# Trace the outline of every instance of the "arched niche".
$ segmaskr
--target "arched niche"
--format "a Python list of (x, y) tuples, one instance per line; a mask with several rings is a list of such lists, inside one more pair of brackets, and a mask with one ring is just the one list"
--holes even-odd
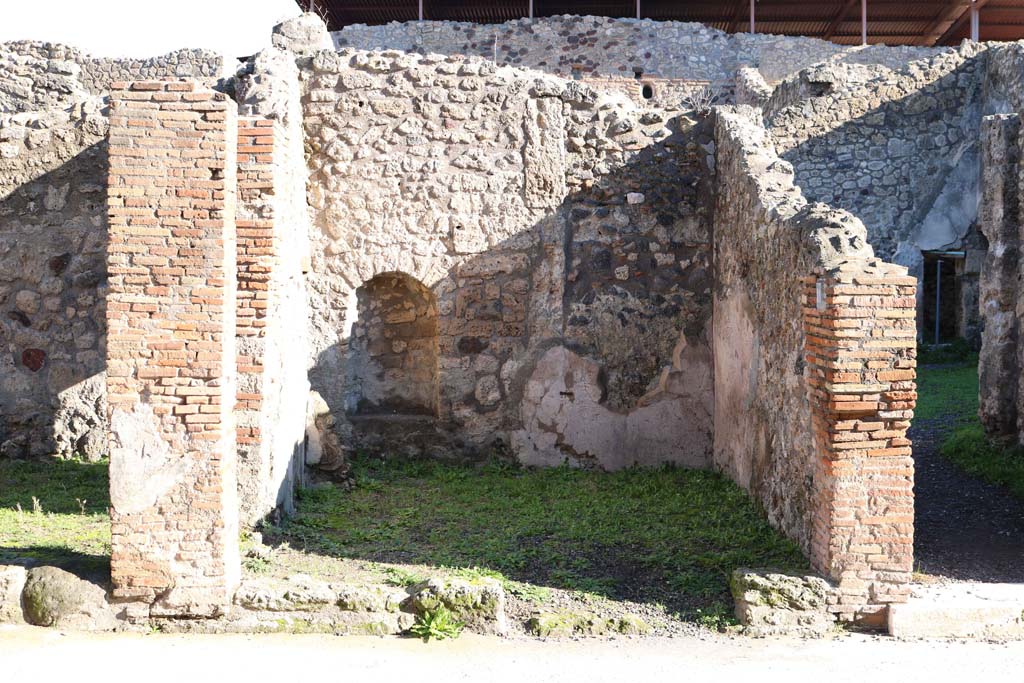
[(356, 311), (348, 346), (346, 400), (346, 411), (351, 415), (416, 415), (437, 416), (439, 368), (438, 357), (438, 309), (435, 294), (415, 278), (400, 272), (379, 274), (366, 282), (356, 290)]

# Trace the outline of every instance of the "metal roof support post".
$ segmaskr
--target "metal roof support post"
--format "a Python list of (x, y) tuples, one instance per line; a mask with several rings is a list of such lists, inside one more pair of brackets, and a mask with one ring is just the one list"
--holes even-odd
[(532, 19), (534, 18), (534, 0), (529, 0), (529, 18)]
[(641, 0), (636, 0), (636, 18), (639, 19), (641, 18)]
[(862, 45), (867, 45), (867, 0), (861, 0), (861, 29)]
[(976, 0), (972, 0), (970, 10), (970, 36), (972, 41), (979, 42), (980, 32), (979, 11), (977, 2)]
[(755, 33), (755, 0), (750, 0), (750, 12), (749, 31), (751, 34)]
[(424, 0), (419, 0), (418, 5), (418, 20), (422, 22), (424, 19)]

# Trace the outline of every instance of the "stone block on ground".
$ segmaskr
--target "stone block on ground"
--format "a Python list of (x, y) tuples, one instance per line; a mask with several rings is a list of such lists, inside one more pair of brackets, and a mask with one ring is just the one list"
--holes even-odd
[(890, 605), (888, 611), (888, 631), (890, 635), (902, 638), (955, 638), (1024, 639), (1024, 585), (1008, 584), (951, 583), (943, 585), (915, 587), (907, 603)]
[(102, 586), (79, 578), (71, 573), (55, 567), (36, 567), (28, 570), (25, 584), (22, 594), (22, 601), (26, 621), (32, 625), (96, 631), (112, 630), (120, 624), (114, 610), (107, 600), (107, 592)]
[(22, 606), (22, 593), (27, 577), (27, 571), (25, 567), (14, 565), (0, 566), (0, 623), (10, 623), (19, 624), (25, 622)]
[(593, 613), (569, 611), (559, 611), (545, 612), (534, 613), (527, 622), (527, 631), (537, 636), (559, 638), (584, 636), (625, 635), (644, 635), (650, 631), (650, 626), (640, 618), (630, 615), (619, 617), (603, 617)]
[(817, 576), (798, 576), (775, 572), (742, 568), (734, 571), (729, 585), (735, 602), (736, 617), (751, 635), (781, 635), (785, 634), (806, 635), (824, 634), (833, 627), (834, 618), (827, 608), (834, 589), (828, 582)]
[(417, 614), (422, 614), (443, 605), (472, 632), (502, 634), (507, 633), (507, 622), (505, 610), (505, 591), (499, 582), (493, 579), (485, 578), (474, 580), (432, 578), (415, 586), (405, 608)]
[(201, 622), (160, 621), (161, 629), (178, 632), (231, 633), (323, 633), (362, 635), (395, 635), (408, 630), (414, 623), (415, 615), (401, 608), (410, 595), (402, 589), (376, 585), (333, 584), (302, 574), (295, 574), (284, 579), (268, 578), (251, 579), (244, 581), (235, 595), (234, 606), (222, 620)]
[(234, 603), (249, 610), (276, 612), (296, 611), (314, 609), (324, 606), (332, 605), (336, 599), (335, 593), (327, 583), (302, 574), (295, 574), (284, 580), (267, 579), (263, 580), (245, 580), (235, 594)]

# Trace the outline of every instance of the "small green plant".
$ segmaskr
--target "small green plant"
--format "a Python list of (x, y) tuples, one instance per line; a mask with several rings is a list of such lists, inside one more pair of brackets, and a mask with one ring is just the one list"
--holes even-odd
[(424, 575), (399, 567), (388, 567), (384, 570), (386, 575), (385, 582), (391, 585), (402, 587), (409, 587), (421, 583), (428, 579)]
[(248, 571), (252, 573), (261, 574), (266, 573), (270, 571), (270, 563), (267, 559), (260, 557), (248, 557), (243, 560), (243, 567)]
[(538, 604), (547, 602), (551, 597), (552, 593), (550, 588), (516, 581), (507, 580), (503, 582), (504, 589), (510, 594), (525, 601)]
[(737, 624), (735, 617), (727, 605), (723, 602), (716, 602), (705, 608), (696, 610), (695, 615), (695, 621), (700, 625), (711, 630), (722, 632), (726, 631), (731, 627)]
[(426, 642), (433, 640), (455, 639), (461, 634), (464, 624), (455, 618), (453, 614), (443, 605), (439, 605), (435, 608), (427, 611), (417, 617), (415, 623), (410, 629), (410, 633)]

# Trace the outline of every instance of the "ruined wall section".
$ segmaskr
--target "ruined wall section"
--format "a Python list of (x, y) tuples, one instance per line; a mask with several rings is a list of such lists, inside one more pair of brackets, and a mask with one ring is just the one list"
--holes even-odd
[(794, 166), (796, 182), (808, 198), (851, 211), (865, 223), (870, 241), (880, 257), (908, 266), (913, 274), (921, 275), (921, 250), (959, 249), (976, 220), (979, 200), (978, 175), (979, 151), (977, 132), (982, 109), (985, 65), (978, 46), (969, 44), (957, 50), (946, 51), (894, 68), (880, 65), (830, 63), (807, 69), (778, 85), (765, 109), (765, 118), (781, 156)]
[[(603, 80), (620, 79), (623, 84), (669, 81), (676, 85), (654, 99), (659, 106), (679, 106), (679, 99), (694, 88), (709, 84), (728, 99), (731, 95), (738, 68), (754, 67), (772, 84), (804, 68), (828, 59), (854, 63), (875, 63), (896, 66), (940, 51), (932, 48), (843, 47), (830, 42), (810, 38), (741, 33), (731, 34), (696, 23), (568, 15), (534, 19), (521, 19), (493, 25), (438, 21), (408, 22), (374, 26), (350, 25), (332, 34), (336, 47), (477, 56), (499, 64), (538, 70), (561, 77)], [(640, 87), (628, 90), (631, 97), (640, 101), (643, 96)]]
[(110, 135), (108, 294), (107, 388), (110, 417), (111, 571), (115, 597), (140, 602), (144, 616), (211, 617), (223, 614), (239, 581), (235, 424), (236, 370), (236, 107), (227, 97), (182, 81), (143, 81), (124, 85), (112, 96)]
[(103, 99), (113, 80), (183, 75), (198, 76), (208, 82), (221, 73), (221, 57), (208, 52), (185, 50), (146, 60), (93, 59), (73, 48), (51, 43), (17, 42), (0, 44), (0, 457), (77, 456), (95, 459), (105, 455), (105, 397), (103, 376), (105, 347), (106, 244), (107, 112)]
[(105, 181), (107, 172), (106, 117), (98, 102), (88, 99), (72, 109), (0, 115), (0, 457), (28, 457), (78, 454), (94, 460), (107, 450), (102, 436), (105, 420), (103, 381), (106, 222), (105, 209)]
[(238, 356), (238, 414), (239, 494), (242, 524), (253, 524), (279, 509), (287, 514), (293, 512), (296, 489), (303, 479), (305, 418), (309, 387), (306, 362), (309, 354), (305, 332), (309, 315), (305, 273), (309, 262), (309, 220), (306, 207), (306, 167), (304, 158), (299, 76), (293, 57), (279, 50), (269, 49), (256, 56), (234, 84), (240, 111), (246, 114), (239, 128), (238, 275), (239, 279)]
[(878, 619), (888, 602), (905, 599), (912, 561), (912, 459), (905, 435), (914, 401), (914, 280), (901, 268), (875, 260), (862, 223), (851, 215), (822, 204), (809, 204), (794, 184), (793, 166), (779, 158), (756, 109), (741, 107), (716, 112), (718, 191), (714, 229), (715, 287), (713, 331), (715, 404), (714, 463), (763, 504), (771, 522), (802, 545), (816, 569), (837, 582), (839, 599), (831, 609), (845, 619)]
[(1019, 354), (1020, 334), (1020, 120), (1019, 114), (1002, 114), (985, 117), (982, 126), (982, 206), (979, 227), (989, 243), (981, 276), (980, 309), (983, 326), (982, 345), (979, 357), (979, 417), (987, 432), (998, 437), (1017, 436), (1019, 428), (1018, 398), (1021, 369)]
[[(313, 252), (313, 382), (340, 418), (358, 406), (358, 382), (342, 384), (358, 288), (376, 275), (398, 272), (412, 276), (435, 293), (439, 314), (440, 419), (478, 449), (496, 435), (530, 461), (589, 463), (612, 468), (650, 457), (706, 463), (711, 438), (707, 383), (685, 383), (664, 391), (665, 368), (685, 369), (691, 352), (697, 375), (710, 378), (709, 352), (702, 331), (710, 313), (706, 276), (709, 233), (697, 206), (697, 168), (708, 153), (692, 140), (693, 123), (659, 111), (641, 112), (622, 95), (602, 93), (585, 85), (473, 59), (345, 50), (317, 53), (312, 62), (304, 104), (310, 171), (309, 198), (317, 230)], [(636, 338), (638, 330), (654, 340), (644, 377), (629, 374), (634, 358), (601, 345)], [(567, 433), (571, 411), (587, 415), (572, 430), (611, 424), (614, 433), (594, 432), (586, 445)], [(670, 394), (675, 404), (641, 420), (628, 417), (652, 391), (651, 404)], [(570, 359), (595, 386), (559, 389)], [(660, 429), (666, 442), (655, 449), (642, 440)], [(690, 177), (680, 188), (676, 174)]]
[(113, 82), (134, 79), (193, 78), (210, 86), (223, 75), (223, 57), (207, 50), (184, 49), (156, 57), (141, 59), (94, 58), (73, 47), (55, 43), (31, 41), (0, 42), (0, 112), (21, 112), (42, 110), (69, 105), (88, 96), (106, 96)]

